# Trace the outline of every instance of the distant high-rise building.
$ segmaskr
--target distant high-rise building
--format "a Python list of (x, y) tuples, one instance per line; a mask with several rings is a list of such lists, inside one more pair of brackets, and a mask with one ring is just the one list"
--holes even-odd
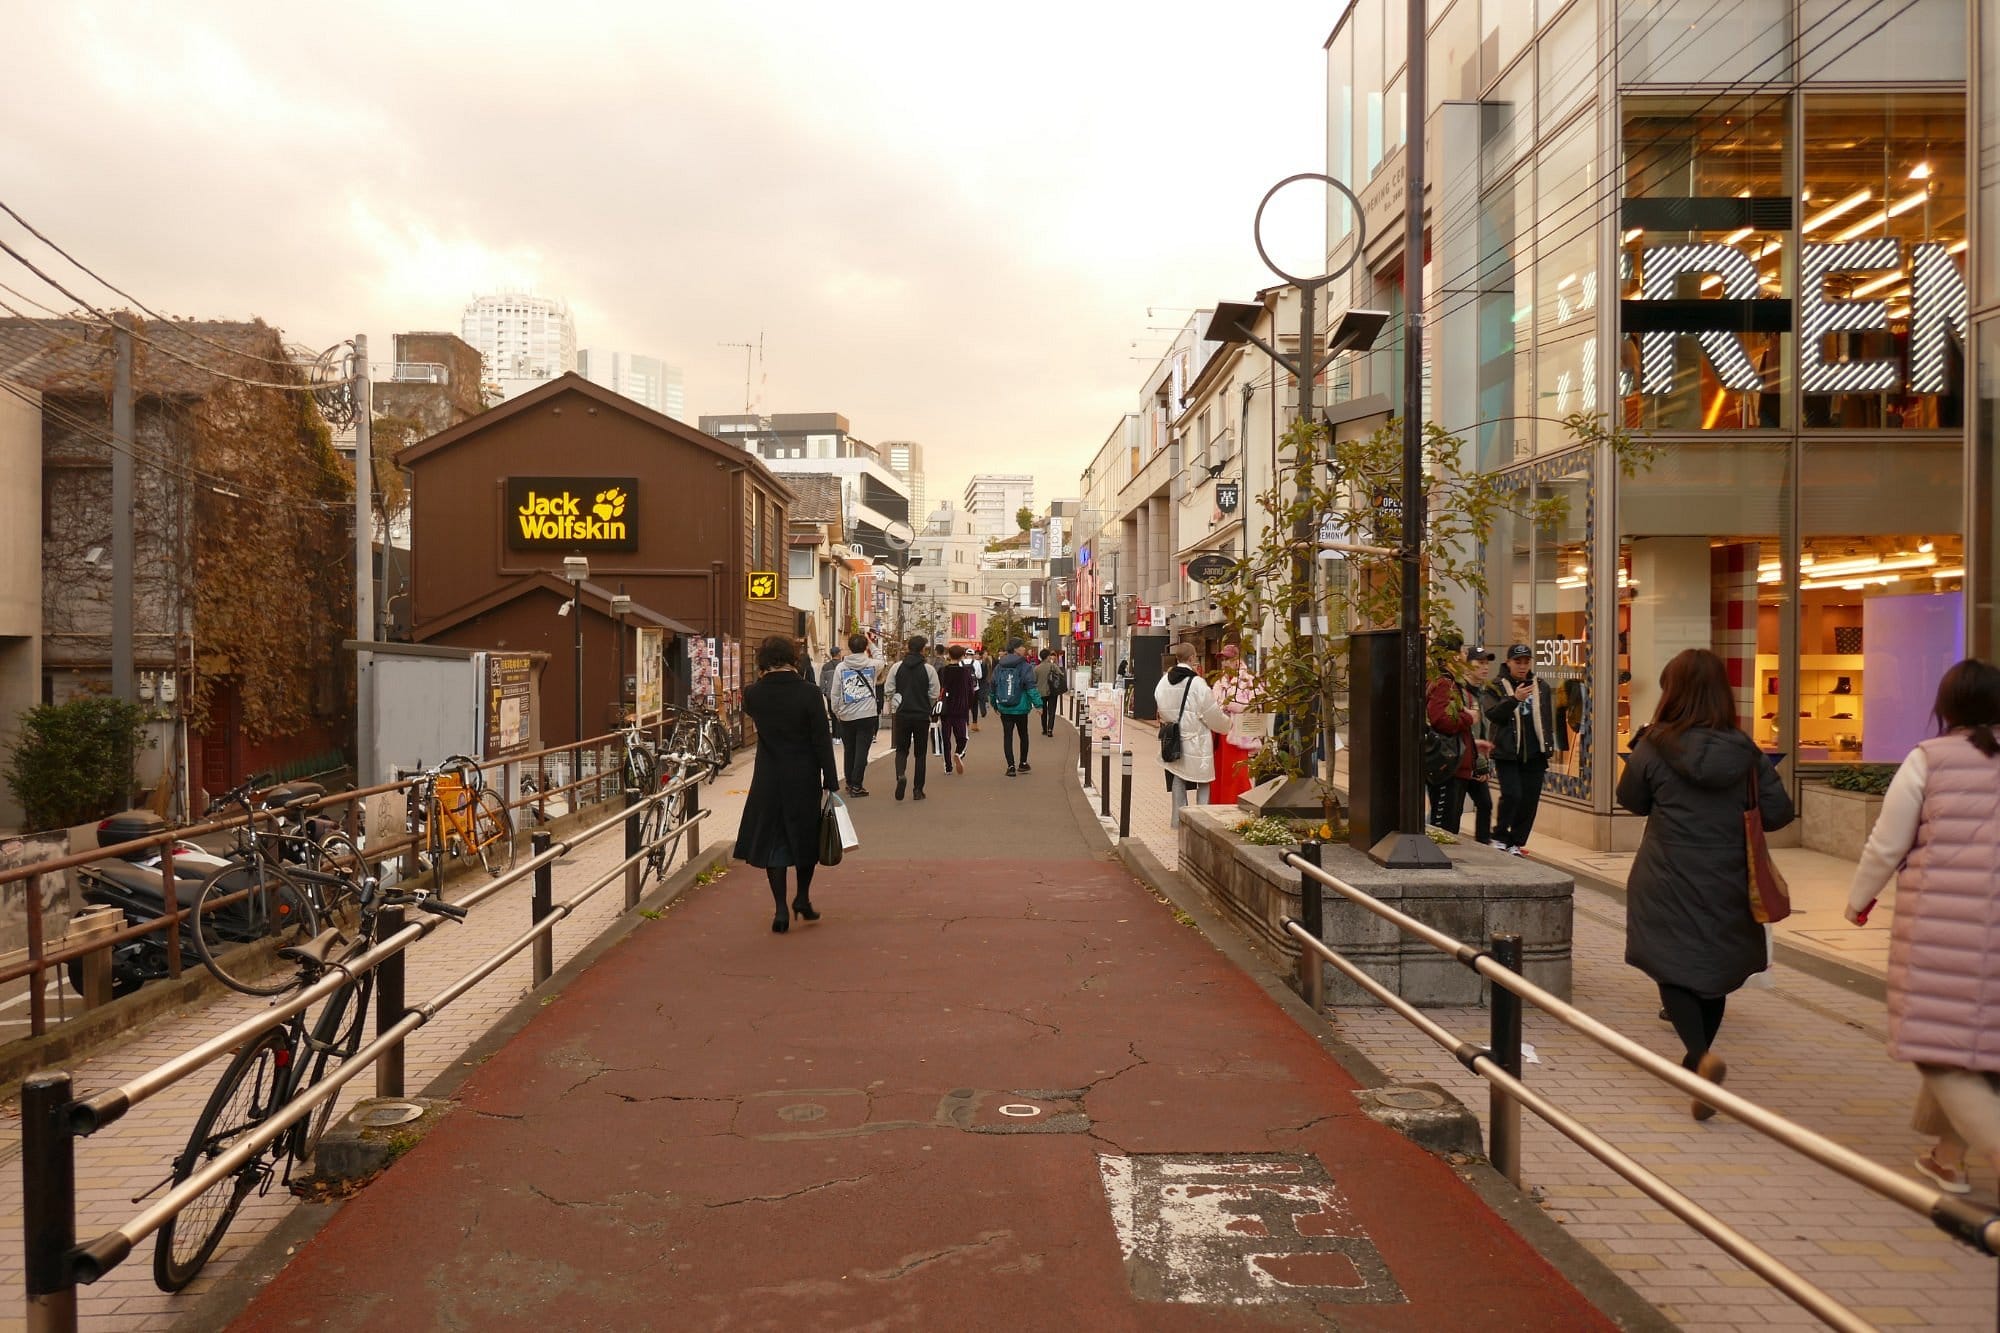
[(578, 353), (577, 371), (591, 381), (677, 420), (684, 419), (685, 402), (682, 370), (655, 357), (598, 348), (586, 348)]
[(922, 445), (913, 441), (888, 441), (881, 446), (886, 455), (889, 468), (909, 485), (911, 496), (911, 512), (915, 515), (926, 515), (931, 511), (927, 508)]
[(485, 386), (500, 400), (508, 399), (577, 369), (577, 341), (575, 325), (565, 301), (522, 293), (503, 293), (476, 297), (465, 309), (461, 336), (482, 353)]
[(975, 474), (965, 488), (963, 507), (975, 530), (988, 537), (1008, 537), (1019, 531), (1015, 516), (1021, 508), (1034, 508), (1034, 478), (1029, 474)]
[(891, 523), (915, 524), (923, 515), (913, 509), (907, 481), (884, 463), (883, 450), (849, 433), (849, 421), (839, 413), (704, 415), (698, 418), (699, 430), (762, 457), (771, 471), (782, 477), (794, 474), (840, 476), (848, 541), (872, 556), (891, 553), (885, 537)]

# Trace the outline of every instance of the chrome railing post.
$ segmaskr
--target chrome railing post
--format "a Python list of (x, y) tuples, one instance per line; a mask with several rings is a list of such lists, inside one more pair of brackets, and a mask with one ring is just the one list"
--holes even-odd
[(78, 1326), (77, 1295), (72, 1256), (76, 1241), (75, 1146), (67, 1115), (72, 1099), (70, 1074), (58, 1071), (32, 1075), (23, 1083), (21, 1109), (23, 1201), (22, 1212), (27, 1318), (29, 1333), (74, 1333)]
[[(535, 868), (531, 901), (531, 924), (538, 924), (553, 912), (552, 863), (543, 863)], [(532, 985), (539, 986), (549, 980), (553, 970), (553, 949), (552, 932), (543, 932), (532, 944)], [(539, 857), (550, 849), (552, 835), (546, 830), (537, 830), (530, 836), (533, 855)]]
[[(1325, 1008), (1325, 967), (1317, 953), (1308, 948), (1300, 948), (1298, 964), (1298, 984), (1301, 997), (1316, 1014)], [(1301, 910), (1299, 923), (1316, 941), (1324, 937), (1323, 889), (1319, 881), (1301, 870), (1300, 876)], [(1299, 857), (1316, 868), (1321, 866), (1323, 845), (1318, 839), (1308, 839), (1301, 844)]]
[[(1521, 1127), (1519, 1102), (1497, 1083), (1489, 1088), (1489, 1156), (1495, 1168), (1517, 1187), (1521, 1184)], [(1490, 1056), (1515, 1080), (1523, 1076), (1522, 1050), (1523, 1004), (1520, 996), (1500, 985), (1490, 986)], [(1490, 954), (1496, 962), (1517, 974), (1522, 967), (1522, 936), (1513, 933), (1495, 932), (1490, 937)]]
[(637, 787), (625, 787), (623, 793), (627, 813), (624, 823), (625, 858), (633, 863), (627, 866), (624, 875), (625, 909), (629, 911), (637, 906), (640, 896), (641, 867), (633, 858), (637, 857), (641, 848), (640, 806), (641, 792)]
[[(377, 1037), (386, 1036), (402, 1019), (406, 1011), (406, 952), (399, 951), (384, 960), (378, 967), (375, 1000)], [(377, 1064), (376, 1095), (383, 1098), (399, 1098), (405, 1095), (405, 1052), (403, 1043), (398, 1041), (384, 1049)], [(376, 939), (388, 939), (404, 928), (405, 922), (402, 907), (391, 906), (378, 909)]]

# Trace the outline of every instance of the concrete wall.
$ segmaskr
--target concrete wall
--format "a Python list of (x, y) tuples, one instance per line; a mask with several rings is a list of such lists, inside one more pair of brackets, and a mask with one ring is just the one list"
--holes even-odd
[[(0, 394), (0, 746), (12, 745), (20, 714), (40, 699), (42, 586), (41, 515), (42, 500), (42, 426), (40, 409), (9, 392)], [(22, 812), (12, 796), (0, 783), (0, 827), (19, 827)]]

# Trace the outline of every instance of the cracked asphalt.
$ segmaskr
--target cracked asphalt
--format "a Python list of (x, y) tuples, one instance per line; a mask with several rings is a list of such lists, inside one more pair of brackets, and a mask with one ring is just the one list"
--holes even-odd
[[(763, 872), (739, 865), (612, 947), (470, 1077), (436, 1130), (328, 1219), (236, 1321), (237, 1329), (583, 1329), (810, 1330), (1287, 1328), (1547, 1330), (1613, 1327), (1442, 1163), (1362, 1114), (1352, 1079), (1230, 962), (1093, 844), (1072, 804), (1060, 741), (1042, 744), (1043, 769), (1009, 781), (976, 747), (969, 776), (932, 771), (925, 803), (894, 803), (886, 773), (854, 808), (864, 845), (814, 884), (823, 919), (773, 936)], [(1393, 1299), (1369, 1304), (1311, 1284), (1277, 1298), (1243, 1274), (1244, 1300), (1163, 1301), (1159, 1270), (1203, 1262), (1200, 1243), (1123, 1251), (1098, 1159), (1152, 1154), (1226, 1156), (1316, 1156), (1344, 1202), (1326, 1233), (1386, 1264)], [(1261, 1225), (1242, 1208), (1227, 1228), (1238, 1246)]]

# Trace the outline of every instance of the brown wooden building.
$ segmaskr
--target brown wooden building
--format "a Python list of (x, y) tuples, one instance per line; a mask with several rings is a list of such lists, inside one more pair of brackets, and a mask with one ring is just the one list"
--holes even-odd
[(550, 654), (542, 689), (545, 744), (573, 741), (574, 627), (559, 611), (572, 592), (563, 575), (565, 556), (580, 555), (590, 563), (581, 598), (584, 651), (582, 704), (585, 735), (608, 731), (619, 698), (620, 628), (610, 617), (610, 597), (622, 590), (634, 603), (623, 630), (623, 670), (634, 672), (632, 630), (641, 624), (665, 627), (677, 637), (669, 652), (669, 696), (686, 691), (688, 663), (700, 660), (699, 640), (713, 640), (719, 670), (721, 702), (730, 713), (753, 672), (756, 647), (766, 635), (795, 632), (795, 614), (787, 604), (785, 542), (791, 493), (756, 457), (571, 373), (414, 445), (400, 459), (412, 478), (412, 638), (469, 648), (537, 650)]

